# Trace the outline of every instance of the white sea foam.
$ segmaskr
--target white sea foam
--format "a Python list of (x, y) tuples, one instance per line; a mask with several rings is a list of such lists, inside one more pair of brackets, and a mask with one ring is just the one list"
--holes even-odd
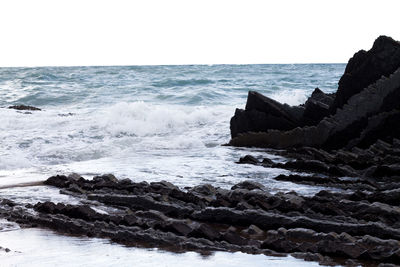
[[(345, 66), (316, 67), (305, 65), (213, 65), (209, 66), (154, 66), (108, 67), (40, 68), (0, 68), (0, 107), (18, 104), (38, 106), (44, 110), (33, 114), (0, 108), (0, 187), (43, 180), (52, 175), (76, 172), (87, 178), (103, 173), (113, 173), (120, 178), (129, 178), (135, 181), (154, 181), (167, 180), (181, 187), (210, 183), (218, 187), (228, 188), (241, 181), (250, 179), (264, 184), (271, 192), (295, 190), (303, 194), (315, 194), (320, 188), (296, 185), (271, 179), (280, 174), (291, 174), (286, 170), (234, 163), (242, 156), (250, 153), (260, 159), (267, 157), (276, 162), (284, 162), (284, 158), (272, 155), (261, 149), (225, 147), (220, 145), (230, 140), (229, 121), (236, 107), (244, 107), (248, 90), (259, 91), (279, 101), (293, 105), (301, 104), (311, 92), (301, 88), (329, 87), (332, 91)], [(0, 244), (5, 243), (12, 251), (0, 259), (4, 265), (52, 266), (56, 263), (61, 266), (83, 263), (89, 265), (130, 265), (135, 264), (152, 266), (161, 262), (171, 265), (235, 266), (242, 263), (262, 266), (279, 264), (298, 265), (303, 263), (293, 259), (267, 260), (263, 256), (217, 253), (206, 260), (192, 253), (179, 255), (129, 248), (110, 244), (104, 240), (63, 237), (43, 231), (25, 230), (0, 233)], [(58, 195), (58, 190), (45, 187), (15, 187), (1, 190), (1, 194), (18, 202), (34, 203), (38, 201), (73, 202), (68, 195)], [(40, 247), (58, 248), (51, 252)], [(58, 247), (66, 248), (61, 257)]]
[[(313, 80), (305, 79), (303, 73), (316, 71), (312, 66), (290, 66), (272, 65), (242, 66), (217, 65), (213, 66), (182, 66), (67, 68), (0, 69), (0, 103), (3, 107), (14, 104), (38, 105), (43, 111), (29, 113), (0, 108), (0, 169), (9, 173), (25, 173), (22, 169), (29, 169), (29, 176), (43, 178), (61, 172), (78, 172), (89, 176), (110, 171), (120, 177), (126, 177), (137, 180), (159, 180), (166, 179), (184, 187), (207, 182), (226, 187), (245, 179), (253, 179), (263, 183), (273, 189), (294, 189), (289, 185), (282, 186), (269, 178), (286, 172), (282, 170), (234, 164), (240, 157), (255, 152), (251, 149), (240, 149), (219, 146), (230, 140), (229, 121), (236, 108), (245, 105), (248, 90), (260, 91), (279, 101), (293, 105), (303, 103), (312, 91), (303, 89), (318, 86), (332, 86), (334, 79)], [(270, 156), (267, 152), (260, 152), (259, 157)], [(341, 66), (335, 74), (342, 73)], [(333, 73), (330, 66), (326, 73)]]
[[(239, 157), (251, 152), (245, 150), (219, 146), (229, 140), (229, 119), (233, 111), (231, 106), (217, 106), (209, 107), (199, 106), (157, 105), (144, 102), (122, 102), (94, 109), (84, 109), (70, 110), (76, 115), (70, 116), (59, 116), (60, 113), (67, 113), (67, 110), (49, 109), (33, 114), (25, 114), (12, 110), (0, 109), (0, 136), (8, 146), (2, 148), (1, 166), (3, 170), (16, 170), (26, 168), (37, 168), (38, 174), (31, 174), (35, 177), (45, 178), (56, 173), (76, 172), (89, 176), (107, 172), (111, 172), (122, 178), (130, 178), (136, 181), (155, 181), (166, 179), (180, 186), (190, 186), (205, 182), (212, 183), (218, 186), (227, 187), (246, 179), (260, 179), (273, 190), (281, 189), (276, 182), (267, 179), (288, 172), (280, 169), (272, 170), (257, 166), (248, 166), (235, 164)], [(255, 156), (269, 156), (264, 152), (256, 151)], [(287, 190), (292, 189), (288, 184)]]
[(220, 123), (226, 123), (226, 118), (232, 112), (231, 108), (223, 107), (188, 107), (165, 105), (154, 105), (142, 102), (121, 102), (104, 108), (76, 111), (74, 116), (59, 116), (59, 110), (47, 110), (33, 114), (25, 114), (12, 110), (0, 109), (0, 136), (7, 146), (2, 146), (2, 155), (0, 159), (0, 166), (4, 169), (23, 168), (36, 165), (59, 164), (97, 159), (109, 156), (118, 157), (119, 153), (133, 153), (148, 150), (150, 156), (151, 150), (191, 148), (202, 148), (207, 143), (215, 141), (222, 142), (221, 137), (227, 137), (230, 133), (220, 134), (218, 128)]
[(14, 148), (7, 152), (3, 152), (0, 156), (0, 170), (7, 170), (14, 169), (27, 168), (32, 166), (31, 162), (22, 151)]
[(207, 124), (215, 121), (215, 115), (221, 115), (216, 113), (214, 108), (199, 107), (195, 108), (191, 107), (187, 108), (174, 106), (168, 106), (154, 105), (143, 102), (137, 102), (129, 103), (123, 102), (116, 104), (101, 111), (95, 119), (103, 130), (115, 136), (127, 134), (128, 135), (143, 136), (169, 134), (176, 132), (183, 132), (192, 127), (201, 127)]
[(293, 106), (303, 104), (311, 94), (311, 92), (306, 90), (298, 89), (294, 89), (292, 90), (284, 90), (278, 91), (269, 96), (271, 97), (271, 98), (279, 102), (288, 104)]

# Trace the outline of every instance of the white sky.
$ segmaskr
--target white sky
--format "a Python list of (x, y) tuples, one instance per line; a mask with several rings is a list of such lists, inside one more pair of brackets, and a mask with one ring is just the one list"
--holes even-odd
[(382, 34), (391, 36), (400, 41), (400, 0), (282, 0), (270, 1), (244, 0), (240, 1), (230, 0), (144, 0), (138, 1), (108, 0), (0, 0), (0, 66), (55, 66), (78, 65), (130, 65), (153, 64), (207, 64), (288, 63), (323, 63), (346, 62), (358, 49), (370, 49), (375, 38)]

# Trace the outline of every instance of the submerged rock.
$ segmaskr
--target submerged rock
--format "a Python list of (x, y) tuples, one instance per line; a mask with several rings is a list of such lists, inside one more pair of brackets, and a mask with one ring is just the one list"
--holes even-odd
[(10, 106), (7, 108), (12, 109), (21, 110), (36, 111), (40, 111), (41, 109), (36, 107), (24, 105), (12, 105), (14, 106)]

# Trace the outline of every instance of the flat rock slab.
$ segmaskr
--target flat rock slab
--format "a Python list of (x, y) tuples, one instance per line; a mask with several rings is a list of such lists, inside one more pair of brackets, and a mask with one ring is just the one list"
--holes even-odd
[[(378, 192), (363, 197), (358, 193), (332, 193), (324, 190), (312, 197), (299, 196), (295, 192), (271, 194), (261, 185), (254, 182), (245, 181), (233, 186), (231, 190), (216, 188), (211, 185), (195, 186), (184, 191), (170, 183), (163, 181), (155, 183), (135, 183), (129, 180), (119, 180), (111, 175), (98, 176), (89, 181), (75, 174), (68, 176), (60, 175), (51, 177), (45, 181), (45, 185), (58, 187), (65, 194), (71, 194), (81, 199), (81, 203), (76, 205), (48, 202), (32, 204), (23, 204), (4, 199), (0, 199), (0, 217), (16, 222), (25, 227), (46, 227), (62, 233), (108, 238), (115, 242), (133, 246), (156, 247), (173, 251), (198, 251), (203, 253), (213, 251), (239, 251), (255, 254), (280, 255), (291, 254), (296, 257), (319, 262), (323, 264), (368, 264), (372, 266), (382, 263), (400, 263), (400, 207), (377, 201), (384, 198), (380, 197)], [(98, 206), (110, 207), (100, 212)]]

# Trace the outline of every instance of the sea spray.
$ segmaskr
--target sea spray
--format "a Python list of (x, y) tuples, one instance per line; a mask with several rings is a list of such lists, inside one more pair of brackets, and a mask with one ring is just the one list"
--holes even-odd
[[(191, 186), (203, 183), (212, 183), (217, 186), (228, 187), (242, 180), (250, 178), (264, 184), (273, 190), (278, 187), (270, 178), (286, 171), (282, 170), (235, 164), (239, 157), (251, 153), (263, 157), (270, 157), (267, 151), (252, 149), (241, 149), (221, 146), (230, 140), (229, 121), (236, 107), (243, 107), (249, 90), (254, 90), (291, 105), (301, 104), (317, 86), (328, 93), (336, 90), (338, 80), (345, 67), (341, 64), (323, 65), (305, 64), (301, 65), (232, 65), (90, 67), (12, 68), (0, 68), (0, 107), (0, 138), (2, 142), (0, 150), (0, 173), (5, 181), (11, 175), (26, 182), (24, 177), (30, 177), (34, 180), (43, 179), (55, 173), (76, 172), (89, 176), (106, 172), (116, 173), (117, 177), (151, 181), (168, 180), (180, 186)], [(17, 104), (38, 106), (42, 111), (29, 112), (10, 110), (5, 107)], [(280, 183), (280, 189), (285, 188), (285, 184)], [(292, 185), (287, 183), (287, 191)], [(276, 156), (275, 161), (283, 160)]]

